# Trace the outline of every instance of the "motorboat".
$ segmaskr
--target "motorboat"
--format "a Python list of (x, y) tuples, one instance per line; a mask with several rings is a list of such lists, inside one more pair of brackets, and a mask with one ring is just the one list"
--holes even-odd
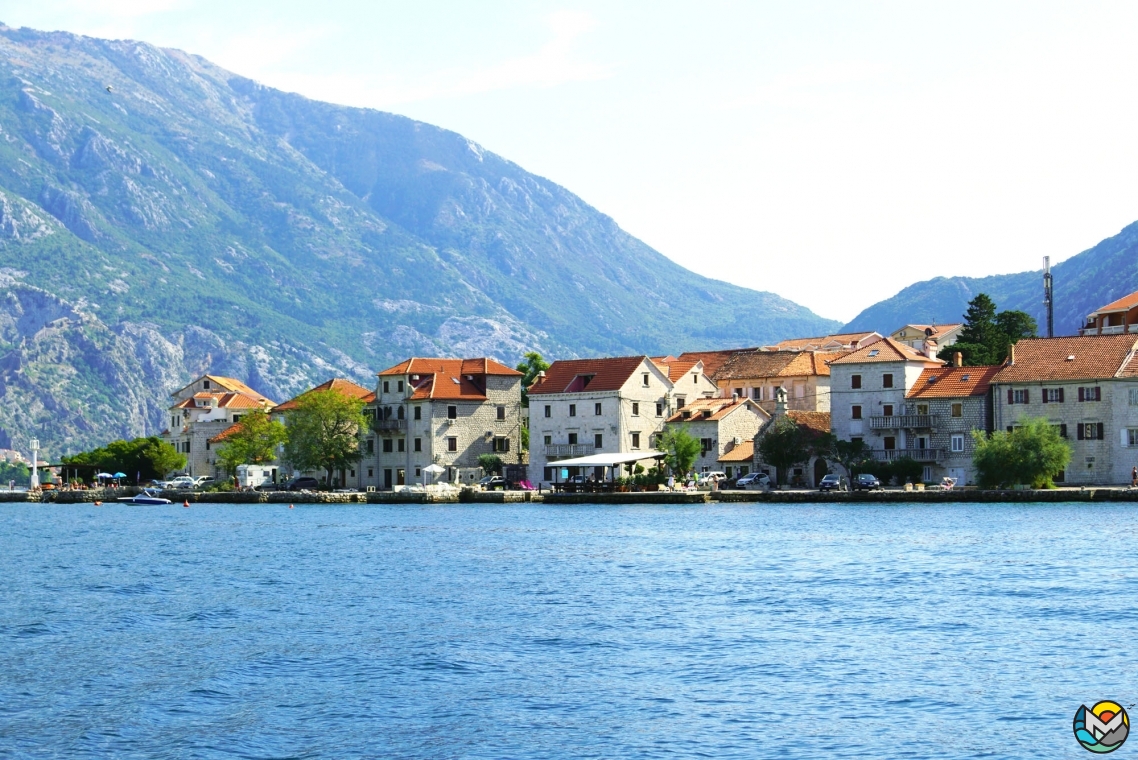
[(124, 497), (120, 497), (116, 500), (121, 503), (126, 503), (144, 505), (165, 505), (172, 504), (171, 500), (161, 497), (157, 489), (143, 489), (140, 493), (133, 496)]

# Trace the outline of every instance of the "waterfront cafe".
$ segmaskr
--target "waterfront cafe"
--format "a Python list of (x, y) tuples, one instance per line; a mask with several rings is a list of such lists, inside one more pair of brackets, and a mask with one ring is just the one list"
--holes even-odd
[[(616, 478), (620, 467), (634, 465), (639, 462), (653, 460), (658, 466), (667, 455), (663, 452), (652, 450), (631, 453), (601, 453), (551, 462), (555, 478), (552, 484), (554, 491), (579, 490), (579, 486), (583, 485), (600, 492), (614, 491)], [(575, 476), (584, 475), (591, 469), (593, 480), (587, 484), (569, 480)]]

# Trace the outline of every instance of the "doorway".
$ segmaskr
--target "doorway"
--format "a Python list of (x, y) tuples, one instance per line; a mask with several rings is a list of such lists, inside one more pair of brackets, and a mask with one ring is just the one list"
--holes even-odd
[(828, 472), (827, 462), (821, 458), (816, 458), (814, 465), (814, 479), (813, 486), (818, 487), (822, 480)]

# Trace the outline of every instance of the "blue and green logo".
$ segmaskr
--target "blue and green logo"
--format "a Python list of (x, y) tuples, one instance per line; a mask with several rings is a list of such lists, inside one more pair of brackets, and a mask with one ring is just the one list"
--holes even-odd
[(1083, 748), (1096, 753), (1109, 753), (1121, 747), (1126, 740), (1129, 730), (1129, 720), (1126, 710), (1117, 702), (1107, 700), (1098, 702), (1091, 709), (1082, 704), (1076, 712), (1073, 723), (1073, 729), (1076, 739)]

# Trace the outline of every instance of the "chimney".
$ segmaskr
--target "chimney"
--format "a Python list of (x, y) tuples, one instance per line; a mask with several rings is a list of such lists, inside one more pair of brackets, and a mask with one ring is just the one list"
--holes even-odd
[(963, 362), (962, 353), (958, 351), (954, 353), (953, 358), (953, 365), (958, 368), (963, 367)]
[(785, 416), (787, 412), (787, 390), (781, 386), (776, 389), (776, 403), (774, 417), (777, 418)]
[(1015, 345), (1014, 343), (1009, 346), (1008, 359), (1008, 364), (1013, 365), (1015, 364)]
[(543, 380), (546, 376), (546, 371), (542, 370), (538, 372), (536, 377)]
[(924, 343), (925, 353), (926, 356), (931, 359), (935, 359), (937, 352), (937, 341), (933, 338), (927, 337)]

